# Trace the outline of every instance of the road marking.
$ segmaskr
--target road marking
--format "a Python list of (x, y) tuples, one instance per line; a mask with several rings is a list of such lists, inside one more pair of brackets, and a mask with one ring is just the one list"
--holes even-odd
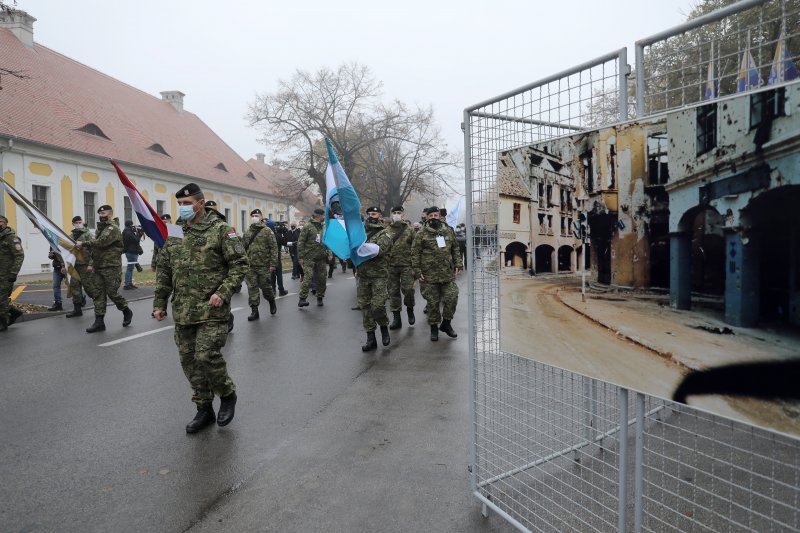
[[(98, 345), (100, 347), (106, 347), (118, 344), (153, 334), (172, 329), (174, 329), (174, 325), (157, 329), (133, 335)], [(231, 312), (237, 311), (243, 309), (243, 307), (238, 307), (231, 309)]]
[(27, 286), (25, 285), (21, 285), (14, 289), (10, 297), (10, 300), (13, 301), (24, 291)]
[(172, 326), (168, 326), (154, 330), (133, 335), (98, 345), (100, 347), (106, 347), (118, 344), (153, 334), (172, 329), (174, 329), (174, 325), (170, 325)]
[[(36, 289), (28, 290), (24, 291), (27, 293), (42, 292), (53, 292), (53, 288), (48, 288), (50, 289)], [(18, 287), (15, 291), (17, 294), (22, 292), (22, 291), (18, 289), (23, 289), (27, 288), (24, 286)]]
[(275, 298), (276, 300), (279, 299), (287, 298), (288, 297), (297, 294), (297, 293), (290, 292), (287, 294), (282, 296), (278, 296)]

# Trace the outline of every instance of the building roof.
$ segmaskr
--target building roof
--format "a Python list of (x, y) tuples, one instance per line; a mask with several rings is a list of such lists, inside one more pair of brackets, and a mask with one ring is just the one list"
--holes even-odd
[(521, 176), (514, 165), (508, 152), (500, 155), (498, 172), (499, 190), (501, 195), (513, 196), (528, 199), (530, 199), (530, 192), (523, 182)]
[(168, 102), (153, 96), (36, 43), (31, 47), (25, 46), (10, 30), (0, 28), (0, 46), (4, 68), (25, 73), (26, 79), (3, 75), (0, 96), (0, 135), (31, 141), (58, 148), (116, 160), (124, 166), (125, 162), (265, 194), (281, 196), (265, 176), (254, 170), (229, 146), (193, 113), (178, 109)]

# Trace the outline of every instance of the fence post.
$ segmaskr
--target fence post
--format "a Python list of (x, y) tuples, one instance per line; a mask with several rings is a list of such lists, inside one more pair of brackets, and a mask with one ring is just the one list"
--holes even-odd
[(619, 402), (619, 432), (618, 437), (619, 441), (618, 476), (618, 532), (625, 533), (627, 524), (626, 516), (627, 498), (627, 479), (628, 427), (628, 390), (620, 387), (618, 396)]
[(634, 529), (635, 533), (640, 533), (642, 529), (643, 515), (643, 460), (645, 413), (645, 396), (641, 393), (636, 393), (636, 427), (634, 481), (635, 494), (634, 497)]

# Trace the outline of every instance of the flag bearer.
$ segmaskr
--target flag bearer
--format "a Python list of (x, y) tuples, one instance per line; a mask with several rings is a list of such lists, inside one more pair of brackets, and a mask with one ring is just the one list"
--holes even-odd
[(438, 341), (438, 330), (453, 338), (458, 337), (451, 324), (458, 301), (458, 289), (454, 279), (463, 268), (459, 248), (453, 231), (441, 221), (440, 210), (433, 206), (426, 210), (427, 216), (426, 222), (416, 235), (412, 248), (412, 267), (420, 282), (420, 292), (427, 302), (427, 315), (430, 328), (432, 341)]
[(227, 341), (231, 299), (236, 287), (240, 286), (249, 266), (243, 243), (233, 228), (224, 222), (213, 209), (204, 207), (205, 199), (202, 190), (193, 182), (176, 192), (179, 214), (179, 223), (184, 233), (183, 238), (168, 239), (160, 252), (157, 272), (153, 316), (160, 321), (165, 319), (168, 299), (172, 294), (172, 312), (175, 324), (175, 341), (178, 348), (182, 368), (192, 390), (192, 401), (197, 405), (197, 414), (186, 427), (186, 433), (195, 433), (212, 424), (216, 420), (212, 403), (215, 395), (220, 397), (220, 406), (216, 421), (219, 426), (230, 424), (234, 416), (237, 398), (235, 385), (229, 375), (221, 350)]
[(107, 298), (109, 298), (123, 314), (123, 327), (129, 326), (132, 320), (133, 312), (129, 309), (126, 299), (117, 293), (121, 283), (121, 255), (123, 251), (123, 242), (117, 219), (113, 219), (113, 208), (109, 205), (102, 205), (98, 210), (98, 221), (94, 239), (90, 241), (77, 241), (76, 248), (81, 250), (85, 247), (90, 249), (92, 257), (92, 288), (94, 304), (95, 322), (86, 331), (92, 333), (105, 330), (104, 317), (106, 313)]
[[(73, 306), (73, 310), (64, 316), (67, 318), (79, 317), (83, 315), (82, 308), (86, 303), (84, 293), (84, 289), (90, 297), (94, 298), (92, 289), (90, 267), (91, 269), (91, 259), (90, 254), (86, 253), (82, 257), (76, 256), (75, 268), (79, 277), (71, 276), (70, 281), (70, 289), (72, 294)], [(91, 230), (85, 227), (81, 216), (75, 216), (72, 220), (73, 227), (71, 237), (77, 242), (90, 243), (93, 238)]]
[(389, 254), (392, 247), (392, 237), (386, 230), (381, 218), (381, 210), (377, 207), (370, 207), (366, 209), (367, 217), (365, 222), (366, 242), (377, 244), (380, 250), (378, 255), (362, 263), (357, 267), (356, 274), (358, 280), (357, 289), (357, 300), (363, 314), (363, 326), (367, 334), (367, 342), (362, 347), (362, 351), (370, 351), (378, 348), (375, 333), (376, 325), (380, 326), (382, 345), (387, 346), (390, 342), (388, 319), (385, 306), (388, 295), (387, 291), (388, 265)]

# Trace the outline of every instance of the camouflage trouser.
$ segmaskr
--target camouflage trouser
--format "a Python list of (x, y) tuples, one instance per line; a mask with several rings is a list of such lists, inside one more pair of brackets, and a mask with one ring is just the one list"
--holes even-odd
[(226, 363), (221, 353), (221, 348), (225, 345), (228, 333), (228, 322), (213, 321), (190, 325), (182, 325), (176, 324), (174, 338), (179, 351), (181, 365), (184, 373), (189, 382), (192, 389), (192, 401), (198, 405), (203, 405), (211, 403), (215, 394), (221, 397), (226, 396), (235, 391), (235, 386), (228, 374)]
[(260, 302), (259, 289), (263, 291), (265, 300), (269, 301), (274, 300), (275, 296), (271, 286), (270, 273), (269, 269), (265, 268), (261, 268), (257, 270), (251, 268), (246, 275), (245, 278), (248, 290), (248, 302), (249, 306), (258, 306)]
[(363, 326), (366, 331), (374, 331), (377, 325), (385, 326), (389, 324), (385, 306), (387, 298), (387, 282), (386, 278), (371, 278), (359, 277), (357, 287), (357, 300), (363, 314)]
[(106, 315), (107, 297), (115, 304), (118, 310), (122, 310), (127, 307), (127, 303), (124, 297), (117, 293), (121, 282), (121, 269), (114, 267), (95, 270), (90, 279), (91, 281), (94, 304), (94, 313), (98, 316), (102, 316)]
[[(423, 297), (427, 302), (428, 315), (427, 315), (429, 324), (439, 324), (442, 319), (451, 320), (454, 315), (458, 300), (458, 288), (454, 280), (446, 283), (440, 283), (420, 282), (420, 290)], [(440, 313), (440, 303), (442, 308)]]
[(7, 324), (9, 317), (9, 309), (10, 305), (9, 300), (11, 294), (13, 290), (13, 282), (7, 281), (5, 278), (0, 281), (0, 319), (4, 320)]
[(401, 310), (401, 295), (402, 297), (402, 304), (409, 308), (413, 308), (415, 304), (415, 280), (412, 275), (412, 268), (409, 266), (389, 266), (388, 288), (388, 292), (390, 300), (390, 310), (394, 312)]
[(312, 278), (316, 273), (317, 289), (317, 297), (322, 299), (325, 295), (326, 289), (327, 269), (328, 265), (326, 256), (315, 260), (304, 260), (303, 269), (303, 278), (299, 294), (299, 298), (307, 298), (309, 293)]
[(70, 289), (71, 291), (73, 304), (77, 306), (81, 306), (85, 305), (85, 299), (83, 295), (84, 290), (93, 300), (94, 298), (92, 288), (92, 274), (86, 271), (87, 267), (86, 265), (77, 265), (76, 267), (80, 280), (73, 276), (70, 279)]

